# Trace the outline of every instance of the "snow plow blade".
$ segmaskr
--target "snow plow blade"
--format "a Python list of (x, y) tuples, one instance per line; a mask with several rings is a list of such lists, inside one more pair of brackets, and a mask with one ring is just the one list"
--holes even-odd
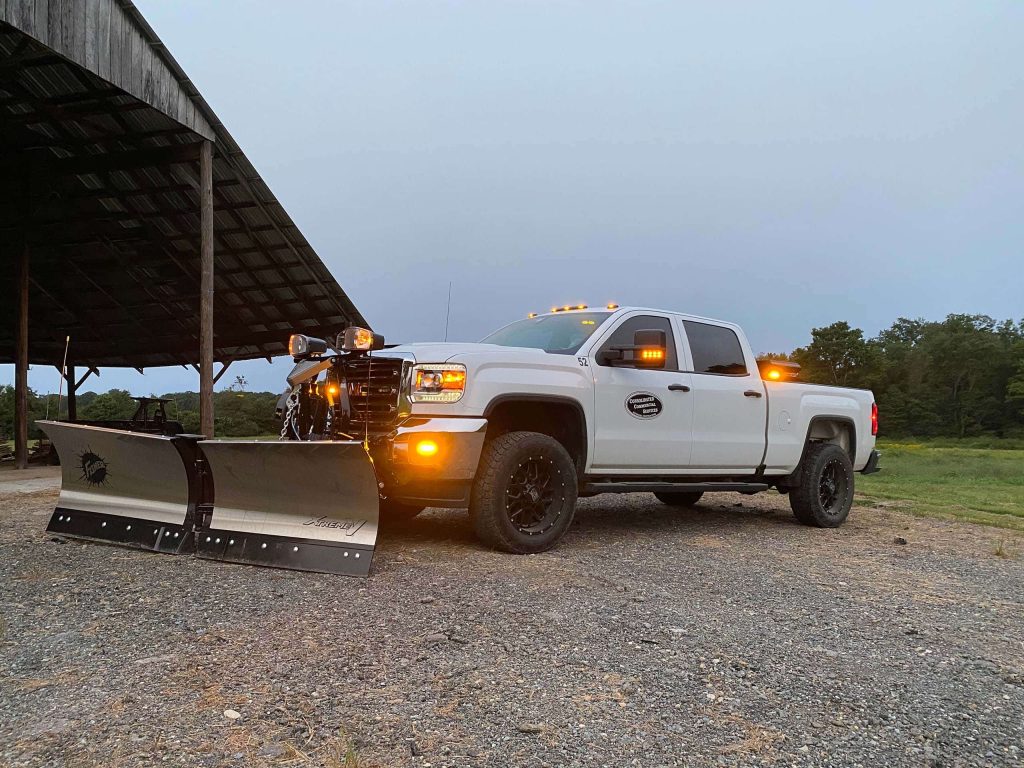
[(379, 507), (378, 483), (372, 463), (360, 442), (314, 441), (213, 441), (199, 442), (212, 476), (215, 493), (212, 513), (205, 528), (197, 532), (196, 549), (198, 556), (211, 559), (290, 569), (360, 576), (368, 575), (377, 535)]
[(196, 466), (198, 435), (165, 436), (53, 421), (38, 421), (40, 426), (50, 438), (60, 458), (62, 473), (62, 484), (57, 506), (50, 519), (47, 531), (68, 536), (105, 541), (122, 545), (180, 555), (192, 550), (193, 530), (200, 493), (200, 480)]

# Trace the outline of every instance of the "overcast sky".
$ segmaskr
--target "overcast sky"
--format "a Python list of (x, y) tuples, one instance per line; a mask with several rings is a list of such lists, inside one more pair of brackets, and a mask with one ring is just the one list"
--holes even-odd
[[(809, 342), (809, 328), (845, 319), (872, 335), (899, 316), (940, 318), (951, 312), (981, 312), (1001, 318), (1024, 316), (1024, 44), (1024, 2), (571, 2), (537, 1), (277, 2), (135, 0), (145, 16), (207, 99), (357, 306), (389, 341), (435, 340), (443, 336), (448, 282), (453, 282), (450, 340), (477, 340), (495, 327), (558, 303), (607, 301), (668, 308), (741, 322), (757, 351), (786, 350)], [(108, 369), (91, 387), (127, 386), (136, 394), (198, 388), (197, 376), (178, 368), (127, 374)], [(259, 389), (281, 390), (289, 362), (235, 365)], [(39, 391), (56, 390), (56, 371), (38, 368), (29, 381)]]

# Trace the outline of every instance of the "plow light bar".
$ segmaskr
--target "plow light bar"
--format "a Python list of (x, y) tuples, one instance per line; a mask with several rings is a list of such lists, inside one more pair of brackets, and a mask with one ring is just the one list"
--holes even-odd
[(289, 337), (288, 347), (289, 353), (293, 358), (299, 359), (317, 355), (321, 355), (326, 353), (328, 349), (328, 343), (321, 339), (300, 334), (294, 334)]
[(337, 347), (345, 351), (365, 351), (378, 350), (384, 348), (385, 340), (383, 336), (375, 333), (368, 329), (359, 327), (349, 327), (339, 335)]

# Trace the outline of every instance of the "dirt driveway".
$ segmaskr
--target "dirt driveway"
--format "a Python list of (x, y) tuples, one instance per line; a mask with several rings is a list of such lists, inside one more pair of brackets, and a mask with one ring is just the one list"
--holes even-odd
[(42, 531), (56, 491), (0, 492), (0, 765), (324, 766), (1019, 765), (1024, 754), (1024, 540), (1001, 530), (913, 518), (892, 508), (857, 508), (844, 528), (830, 532), (797, 526), (779, 495), (709, 497), (693, 511), (673, 511), (646, 495), (585, 499), (567, 541), (550, 554), (515, 558), (478, 547), (463, 514), (436, 510), (383, 537), (368, 581), (213, 563), (62, 540)]

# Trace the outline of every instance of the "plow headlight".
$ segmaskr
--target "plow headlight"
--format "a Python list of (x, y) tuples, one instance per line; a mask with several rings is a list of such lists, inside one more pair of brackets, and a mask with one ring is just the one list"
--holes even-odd
[(420, 364), (413, 368), (413, 376), (411, 398), (412, 402), (433, 402), (452, 403), (458, 401), (462, 397), (466, 382), (466, 369), (464, 365), (458, 364)]
[(370, 329), (358, 327), (349, 327), (339, 335), (337, 347), (345, 351), (366, 351), (382, 349), (386, 340), (382, 335), (373, 333)]
[(288, 346), (289, 354), (294, 358), (299, 359), (312, 356), (326, 354), (328, 347), (327, 342), (321, 339), (311, 337), (301, 334), (292, 334), (289, 339)]

